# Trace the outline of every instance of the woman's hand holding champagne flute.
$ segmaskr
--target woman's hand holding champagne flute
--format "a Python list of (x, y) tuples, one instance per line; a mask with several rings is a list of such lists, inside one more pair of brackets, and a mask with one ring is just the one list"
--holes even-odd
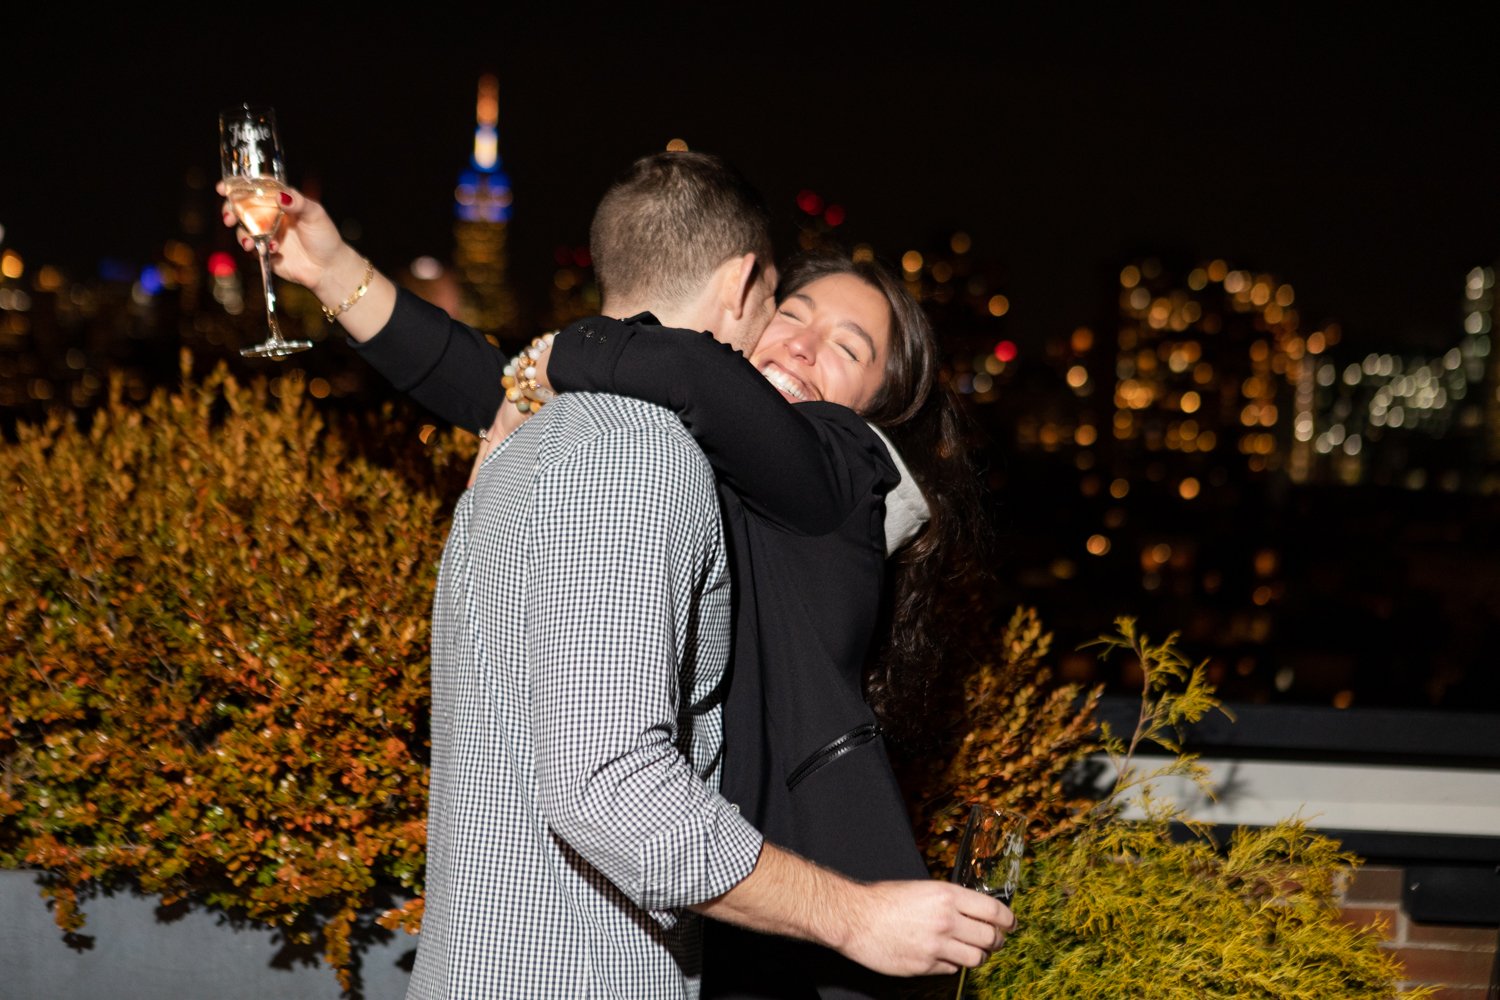
[(269, 258), (270, 246), (281, 220), (284, 199), (289, 199), (285, 187), (285, 173), (273, 109), (244, 105), (222, 112), (219, 116), (222, 189), (232, 209), (252, 241), (259, 257), (266, 303), (269, 337), (261, 343), (242, 350), (244, 356), (279, 358), (312, 347), (309, 341), (289, 341), (282, 336), (276, 314), (276, 301)]
[[(231, 138), (224, 121), (234, 122), (248, 110), (243, 108), (225, 112), (221, 119), (222, 150), (225, 170), (216, 190), (223, 196), (222, 215), (226, 227), (237, 227), (242, 248), (257, 251), (262, 261), (272, 336), (265, 343), (242, 353), (275, 347), (256, 356), (279, 357), (311, 345), (307, 341), (289, 342), (280, 337), (274, 314), (274, 290), (270, 288), (271, 273), (307, 288), (320, 300), (330, 321), (336, 318), (351, 337), (366, 342), (382, 329), (390, 317), (396, 300), (396, 288), (344, 239), (322, 205), (287, 185), (282, 170), (278, 143), (274, 161), (259, 153), (260, 170), (249, 166), (250, 154), (239, 157), (248, 164), (237, 174), (231, 169)], [(246, 180), (245, 171), (258, 180)], [(265, 132), (250, 131), (252, 138)]]

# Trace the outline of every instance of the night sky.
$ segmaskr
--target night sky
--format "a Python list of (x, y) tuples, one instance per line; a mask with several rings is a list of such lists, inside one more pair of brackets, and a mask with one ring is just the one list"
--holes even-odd
[[(470, 151), (477, 76), (494, 71), (501, 84), (501, 152), (516, 194), (511, 257), (520, 284), (544, 288), (554, 245), (585, 242), (592, 205), (619, 167), (675, 137), (730, 158), (764, 191), (786, 236), (804, 186), (847, 208), (846, 239), (870, 241), (889, 258), (963, 228), (1013, 304), (1012, 335), (1028, 344), (1082, 322), (1106, 321), (1112, 276), (1126, 255), (1147, 252), (1216, 257), (1293, 282), (1307, 320), (1340, 319), (1350, 344), (1448, 347), (1458, 338), (1462, 281), (1468, 267), (1500, 261), (1500, 17), (1494, 4), (1447, 5), (1396, 21), (1377, 18), (1374, 5), (1187, 5), (1053, 5), (1049, 13), (1017, 13), (1010, 4), (910, 3), (900, 6), (657, 6), (649, 17), (571, 2), (522, 13), (496, 2), (462, 15), (394, 20), (376, 5), (305, 15), (292, 6), (197, 6), (189, 16), (6, 14), (0, 32), (0, 216), (7, 248), (87, 274), (104, 255), (145, 264), (175, 232), (188, 170), (216, 173), (216, 109), (246, 99), (277, 106), (292, 182), (319, 189), (337, 218), (363, 224), (362, 248), (387, 268), (451, 250), (451, 188)], [(254, 50), (235, 43), (242, 30), (256, 30)]]

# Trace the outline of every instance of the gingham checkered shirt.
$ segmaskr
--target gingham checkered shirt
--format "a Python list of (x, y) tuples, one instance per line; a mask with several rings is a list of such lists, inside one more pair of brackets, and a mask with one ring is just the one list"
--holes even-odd
[(579, 392), (560, 398), (500, 445), (457, 506), (440, 571), (433, 618), (432, 745), (426, 911), (408, 998), (678, 998), (698, 995), (700, 918), (680, 908), (723, 894), (754, 869), (762, 838), (717, 792), (721, 729), (720, 687), (730, 643), (729, 579), (712, 472), (698, 447), (669, 411), (634, 400)]

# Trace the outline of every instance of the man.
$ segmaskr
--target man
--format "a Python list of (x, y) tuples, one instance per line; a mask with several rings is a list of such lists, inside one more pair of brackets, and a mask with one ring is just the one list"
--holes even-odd
[[(1005, 907), (976, 893), (932, 881), (857, 884), (770, 845), (717, 793), (723, 674), (729, 639), (728, 568), (711, 470), (674, 416), (639, 401), (577, 393), (554, 402), (507, 441), (457, 508), (443, 562), (434, 612), (432, 793), (427, 908), (411, 996), (694, 996), (699, 974), (698, 923), (690, 910), (753, 929), (816, 941), (882, 973), (902, 975), (947, 972), (978, 963), (1013, 923)], [(656, 310), (651, 320), (682, 329), (710, 329), (736, 347), (752, 345), (769, 316), (774, 279), (764, 207), (732, 170), (702, 154), (664, 154), (639, 161), (602, 201), (593, 233), (606, 315), (621, 316)], [(438, 311), (397, 290), (341, 241), (318, 205), (287, 195), (288, 223), (279, 236), (279, 274), (308, 285), (380, 369), (425, 404), (473, 428), (489, 425), (494, 399), (476, 400), (433, 373), (489, 366), (499, 382), (494, 352)], [(627, 251), (600, 255), (600, 235)]]

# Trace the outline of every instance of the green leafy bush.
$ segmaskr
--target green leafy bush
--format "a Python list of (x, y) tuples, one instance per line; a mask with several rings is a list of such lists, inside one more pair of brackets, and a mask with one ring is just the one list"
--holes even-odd
[(59, 417), (0, 448), (0, 616), (0, 866), (40, 869), (62, 929), (80, 929), (79, 891), (128, 884), (171, 901), (201, 902), (283, 929), (294, 941), (319, 943), (348, 986), (349, 933), (381, 900), (420, 894), (425, 839), (428, 628), (432, 590), (445, 531), (438, 498), (392, 471), (357, 457), (306, 402), (295, 378), (278, 379), (276, 400), (263, 382), (246, 388), (220, 370), (195, 382), (184, 358), (184, 389), (130, 408), (115, 394), (86, 432)]

